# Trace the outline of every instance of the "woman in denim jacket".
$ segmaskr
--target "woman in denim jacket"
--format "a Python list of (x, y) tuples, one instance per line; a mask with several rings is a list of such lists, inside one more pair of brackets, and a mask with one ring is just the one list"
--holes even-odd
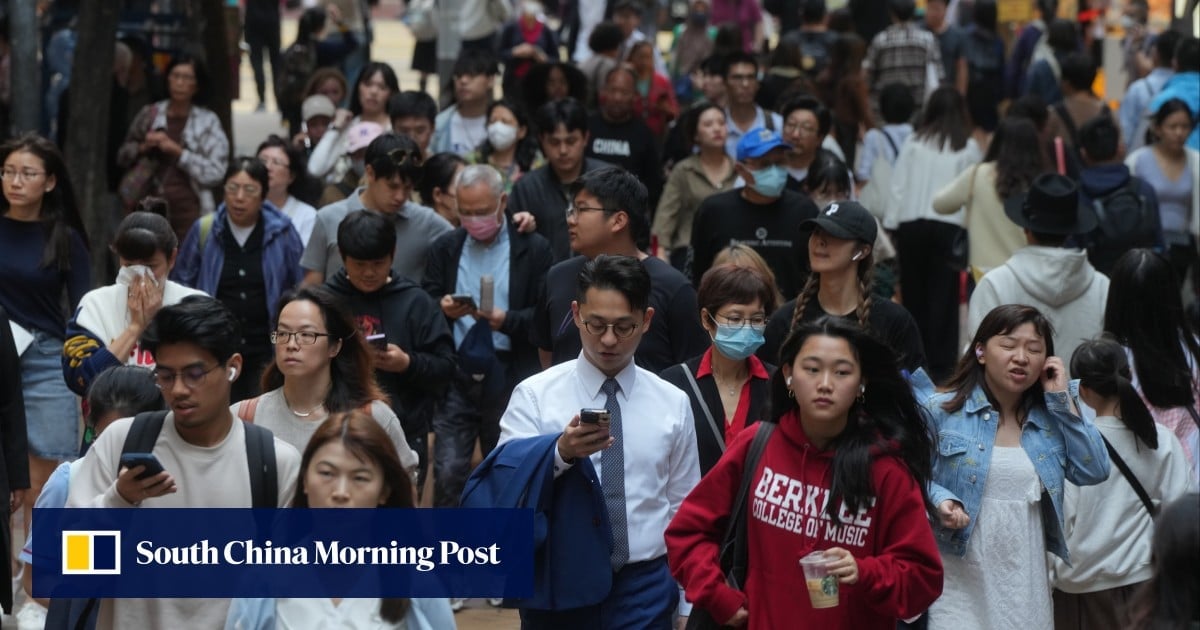
[(1109, 462), (1100, 434), (1091, 423), (1078, 417), (1068, 396), (1068, 383), (1062, 359), (1053, 356), (1052, 329), (1047, 319), (1033, 307), (1004, 304), (986, 315), (943, 394), (935, 392), (923, 371), (914, 376), (914, 386), (938, 438), (930, 496), (940, 518), (933, 530), (942, 553), (946, 576), (943, 596), (930, 608), (930, 628), (1053, 628), (1053, 611), (1045, 551), (1069, 559), (1063, 535), (1063, 480), (1079, 485), (1098, 484), (1108, 477)]

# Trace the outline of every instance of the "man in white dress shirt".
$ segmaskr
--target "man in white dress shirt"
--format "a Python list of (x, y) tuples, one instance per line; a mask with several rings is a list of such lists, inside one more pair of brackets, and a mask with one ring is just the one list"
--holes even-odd
[[(599, 605), (561, 611), (522, 610), (523, 628), (673, 628), (679, 592), (666, 566), (663, 532), (685, 496), (699, 480), (698, 457), (690, 404), (681, 391), (633, 363), (634, 353), (655, 312), (649, 305), (650, 276), (636, 257), (600, 255), (586, 263), (579, 275), (577, 301), (571, 304), (574, 323), (580, 330), (583, 349), (580, 358), (553, 366), (519, 384), (501, 421), (500, 443), (559, 432), (554, 464), (556, 478), (584, 457), (590, 458), (599, 475), (612, 532), (612, 589)], [(608, 424), (581, 422), (582, 409), (608, 411)], [(564, 556), (553, 562), (573, 562)]]

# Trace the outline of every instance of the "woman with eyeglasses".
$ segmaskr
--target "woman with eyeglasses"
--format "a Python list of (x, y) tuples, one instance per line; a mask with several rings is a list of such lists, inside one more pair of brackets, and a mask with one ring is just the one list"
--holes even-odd
[(754, 353), (762, 343), (768, 315), (776, 306), (775, 292), (769, 282), (755, 269), (728, 264), (712, 268), (702, 276), (697, 295), (701, 324), (712, 339), (712, 346), (702, 355), (664, 370), (660, 376), (686, 393), (691, 402), (695, 423), (701, 474), (707, 474), (739, 432), (766, 416), (767, 384), (774, 367), (759, 360)]
[(234, 404), (231, 408), (234, 415), (270, 429), (278, 438), (303, 451), (322, 421), (336, 413), (359, 410), (370, 415), (383, 429), (399, 454), (405, 470), (415, 473), (418, 458), (408, 445), (404, 431), (385, 394), (376, 382), (367, 345), (349, 312), (327, 288), (318, 286), (301, 288), (286, 294), (280, 299), (275, 328), (268, 336), (274, 347), (274, 361), (267, 366), (261, 384), (264, 392), (261, 396)]
[(311, 181), (307, 174), (305, 156), (302, 150), (290, 144), (280, 136), (272, 134), (258, 146), (257, 156), (267, 167), (269, 176), (268, 180), (267, 199), (292, 221), (304, 245), (308, 243), (316, 218), (316, 208), (299, 198), (308, 196), (311, 201)]
[(290, 220), (265, 198), (269, 189), (269, 176), (267, 166), (257, 158), (240, 157), (230, 166), (225, 176), (225, 200), (214, 214), (197, 220), (187, 234), (170, 278), (180, 283), (203, 291), (224, 303), (241, 322), (243, 367), (231, 391), (231, 400), (249, 399), (259, 393), (258, 382), (262, 370), (275, 354), (269, 340), (273, 315), (283, 293), (299, 284), (303, 276), (299, 262), (303, 249), (300, 237)]
[(27, 429), (30, 480), (29, 505), (35, 500), (40, 489), (59, 461), (76, 457), (79, 443), (79, 408), (75, 397), (63, 381), (61, 363), (68, 312), (63, 309), (64, 302), (72, 311), (90, 287), (90, 266), (85, 233), (64, 161), (54, 143), (33, 134), (14, 138), (0, 147), (3, 189), (0, 210), (0, 307), (8, 314), (20, 359), (20, 375)]
[(178, 238), (182, 239), (195, 220), (214, 211), (214, 199), (210, 189), (221, 182), (222, 170), (229, 158), (229, 141), (216, 114), (206, 107), (208, 79), (203, 62), (187, 53), (180, 53), (170, 60), (165, 75), (168, 99), (145, 106), (133, 120), (117, 156), (118, 166), (131, 172), (122, 183), (122, 188), (137, 184), (131, 179), (136, 171), (148, 177), (133, 197), (153, 194), (166, 198), (170, 208), (169, 218)]
[[(68, 387), (81, 396), (87, 395), (93, 380), (105, 370), (122, 364), (154, 368), (154, 358), (139, 346), (138, 339), (160, 308), (177, 303), (187, 296), (203, 293), (167, 279), (177, 260), (178, 242), (174, 231), (165, 217), (146, 211), (137, 211), (126, 216), (118, 226), (110, 249), (118, 258), (120, 269), (114, 284), (95, 289), (84, 295), (67, 326), (67, 335), (61, 358), (61, 371)], [(147, 198), (149, 206), (157, 198)]]
[(878, 231), (876, 219), (862, 205), (852, 201), (836, 201), (827, 205), (817, 217), (801, 224), (801, 229), (810, 232), (808, 249), (811, 274), (797, 298), (786, 303), (773, 314), (765, 333), (765, 341), (757, 356), (765, 361), (776, 361), (778, 350), (787, 336), (803, 322), (829, 315), (851, 319), (890, 347), (900, 360), (900, 369), (912, 372), (924, 365), (925, 359), (920, 334), (912, 317), (903, 307), (874, 293), (872, 289), (875, 266), (874, 253)]

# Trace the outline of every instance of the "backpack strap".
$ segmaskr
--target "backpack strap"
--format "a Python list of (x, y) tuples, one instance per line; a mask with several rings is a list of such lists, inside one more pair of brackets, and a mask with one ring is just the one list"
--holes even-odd
[(1145, 507), (1152, 519), (1157, 516), (1157, 510), (1153, 504), (1146, 490), (1138, 480), (1108, 440), (1101, 436), (1111, 460), (1117, 467), (1133, 489)]
[(253, 423), (254, 421), (256, 410), (260, 397), (255, 397), (250, 399), (244, 400), (239, 403), (237, 415), (240, 420), (249, 423)]
[(134, 418), (122, 447), (121, 454), (134, 453), (151, 453), (163, 426), (167, 411), (150, 411), (137, 414)]
[(199, 227), (199, 251), (203, 252), (213, 227), (215, 216), (215, 212), (201, 217)]
[(273, 434), (267, 429), (251, 423), (244, 423), (247, 460), (253, 508), (277, 508), (278, 487), (277, 470)]
[(739, 589), (744, 585), (748, 564), (747, 518), (746, 513), (748, 494), (753, 475), (769, 440), (777, 426), (775, 422), (760, 421), (743, 466), (742, 475), (731, 513), (725, 541), (732, 539), (732, 562), (726, 576), (727, 581), (735, 588)]
[(890, 146), (893, 152), (893, 160), (898, 158), (899, 153), (899, 149), (895, 141), (887, 131), (881, 127), (879, 130), (881, 134), (885, 139)]
[(1074, 122), (1063, 103), (1060, 102), (1053, 105), (1053, 108), (1062, 122), (1065, 128), (1072, 145), (1078, 150), (1078, 145), (1077, 130)]

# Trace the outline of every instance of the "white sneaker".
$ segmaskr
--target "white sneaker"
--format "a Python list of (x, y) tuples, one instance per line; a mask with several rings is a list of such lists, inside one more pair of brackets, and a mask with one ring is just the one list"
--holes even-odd
[(488, 598), (488, 603), (492, 606), (498, 608), (503, 605), (503, 598)]
[(453, 612), (458, 612), (464, 608), (466, 600), (466, 598), (450, 598), (450, 607)]

